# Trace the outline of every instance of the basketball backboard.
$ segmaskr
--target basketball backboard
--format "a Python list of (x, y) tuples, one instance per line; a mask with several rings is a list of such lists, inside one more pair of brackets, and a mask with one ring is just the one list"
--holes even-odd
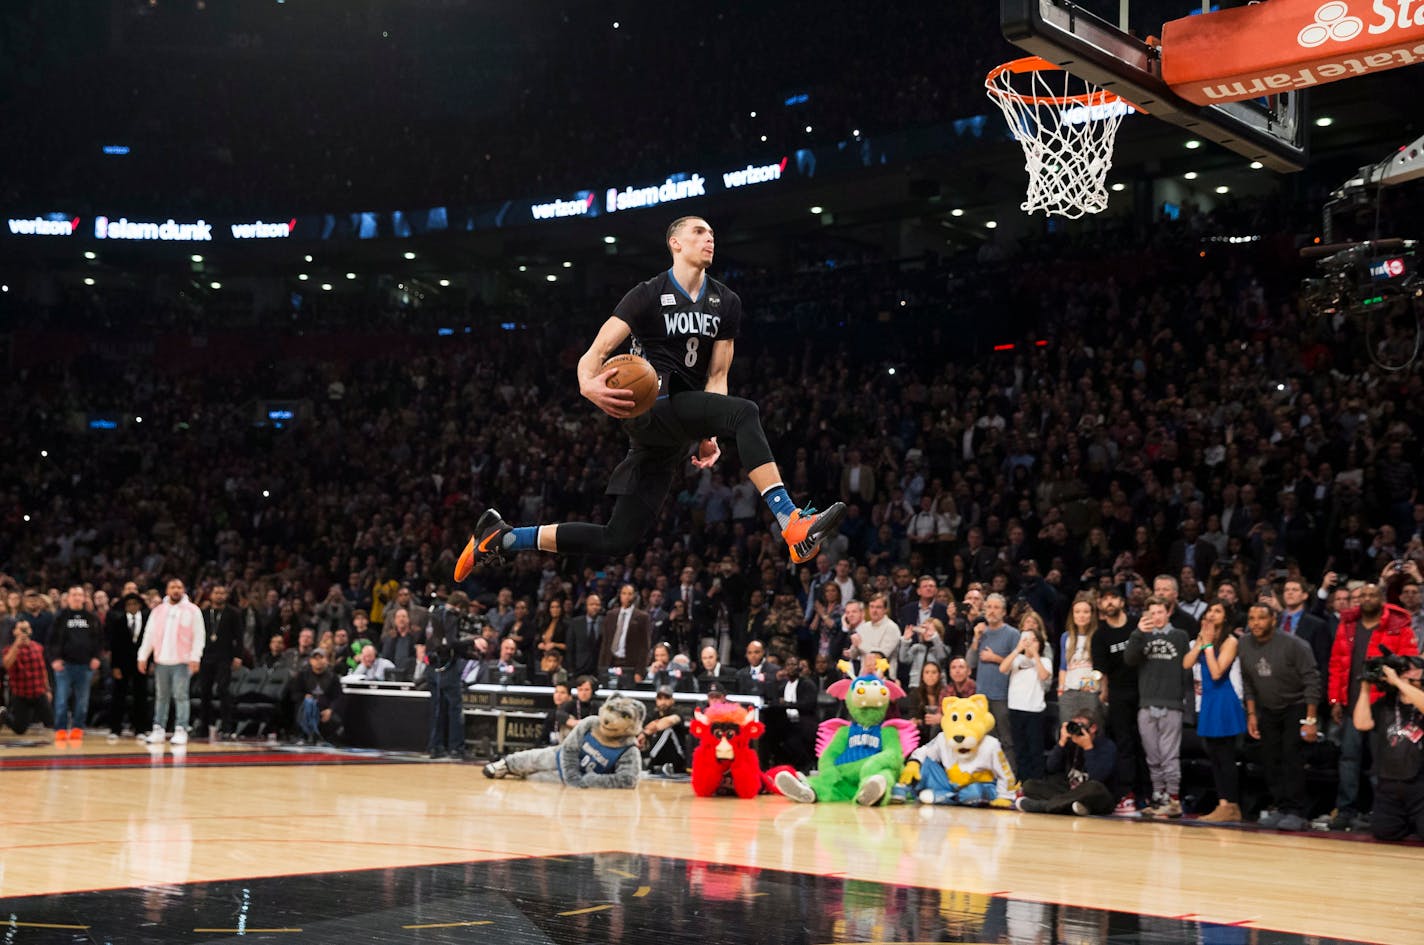
[(1280, 172), (1300, 170), (1308, 163), (1304, 91), (1285, 90), (1271, 96), (1242, 101), (1197, 105), (1176, 94), (1163, 79), (1160, 46), (1146, 37), (1160, 35), (1164, 23), (1202, 11), (1202, 0), (1001, 0), (1001, 23), (1005, 38), (1019, 47), (1117, 95), (1160, 120), (1172, 123)]

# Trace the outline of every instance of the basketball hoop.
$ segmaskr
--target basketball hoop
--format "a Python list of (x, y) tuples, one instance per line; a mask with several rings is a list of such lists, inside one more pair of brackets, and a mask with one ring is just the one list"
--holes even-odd
[(1026, 57), (995, 67), (984, 80), (989, 97), (999, 105), (1016, 140), (1022, 145), (1029, 181), (1026, 198), (1020, 207), (1029, 214), (1042, 209), (1046, 214), (1074, 218), (1106, 209), (1108, 197), (1106, 178), (1111, 166), (1116, 133), (1125, 114), (1138, 109), (1115, 94), (1096, 86), (1039, 57)]

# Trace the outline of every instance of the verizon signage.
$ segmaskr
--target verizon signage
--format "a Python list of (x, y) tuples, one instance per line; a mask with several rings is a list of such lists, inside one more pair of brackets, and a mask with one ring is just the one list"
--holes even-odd
[(676, 181), (670, 177), (660, 186), (651, 186), (636, 188), (630, 186), (623, 189), (609, 188), (606, 193), (606, 212), (649, 207), (705, 195), (706, 180), (701, 175), (694, 173), (685, 179)]
[(80, 221), (79, 217), (68, 219), (54, 219), (41, 217), (26, 219), (11, 218), (6, 221), (10, 234), (17, 236), (53, 236), (68, 237), (76, 231)]
[(270, 223), (259, 221), (248, 223), (236, 223), (229, 225), (232, 237), (239, 240), (262, 239), (278, 239), (290, 237), (295, 228), (297, 219), (293, 218), (283, 223)]
[(1274, 0), (1165, 23), (1162, 34), (1162, 76), (1175, 92), (1194, 104), (1207, 105), (1256, 98), (1424, 62), (1424, 1), (1403, 0)]
[(201, 219), (191, 223), (179, 223), (171, 218), (162, 223), (129, 221), (126, 217), (112, 222), (107, 216), (98, 216), (95, 221), (94, 235), (96, 239), (107, 240), (206, 242), (212, 240), (212, 226)]
[(726, 189), (733, 189), (758, 184), (776, 181), (780, 179), (788, 164), (788, 157), (783, 157), (779, 163), (759, 166), (749, 165), (744, 169), (722, 173), (723, 182)]
[(595, 203), (595, 193), (585, 191), (583, 195), (571, 200), (555, 200), (550, 202), (532, 204), (531, 213), (534, 220), (538, 221), (590, 215)]

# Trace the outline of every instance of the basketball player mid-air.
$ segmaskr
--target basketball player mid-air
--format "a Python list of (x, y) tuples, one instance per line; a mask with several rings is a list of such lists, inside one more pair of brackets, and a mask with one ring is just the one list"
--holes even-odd
[[(727, 380), (742, 316), (740, 297), (706, 273), (715, 253), (713, 228), (702, 217), (686, 216), (672, 222), (665, 237), (672, 257), (672, 268), (632, 288), (618, 304), (576, 366), (581, 394), (607, 414), (622, 421), (630, 440), (630, 452), (613, 472), (606, 493), (617, 497), (607, 524), (569, 523), (511, 528), (493, 508), (485, 510), (455, 567), (455, 581), (463, 581), (483, 555), (528, 550), (613, 557), (627, 553), (655, 521), (666, 495), (690, 456), (693, 467), (707, 470), (721, 457), (717, 438), (735, 437), (742, 465), (778, 522), (795, 564), (814, 559), (824, 538), (837, 531), (846, 509), (840, 501), (821, 512), (796, 507), (786, 490), (763, 429), (755, 402), (727, 395)], [(635, 397), (628, 391), (607, 386), (616, 369), (602, 370), (603, 364), (632, 334), (632, 351), (648, 360), (658, 375), (660, 394), (651, 410), (630, 418)]]

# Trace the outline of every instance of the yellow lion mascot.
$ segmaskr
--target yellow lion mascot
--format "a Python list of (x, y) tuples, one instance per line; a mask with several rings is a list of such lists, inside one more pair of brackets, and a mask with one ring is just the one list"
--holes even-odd
[(1019, 789), (1019, 784), (998, 739), (990, 734), (996, 723), (985, 695), (975, 695), (968, 698), (946, 698), (942, 704), (941, 733), (912, 753), (893, 792), (895, 798), (902, 801), (914, 798), (926, 804), (1011, 807)]

